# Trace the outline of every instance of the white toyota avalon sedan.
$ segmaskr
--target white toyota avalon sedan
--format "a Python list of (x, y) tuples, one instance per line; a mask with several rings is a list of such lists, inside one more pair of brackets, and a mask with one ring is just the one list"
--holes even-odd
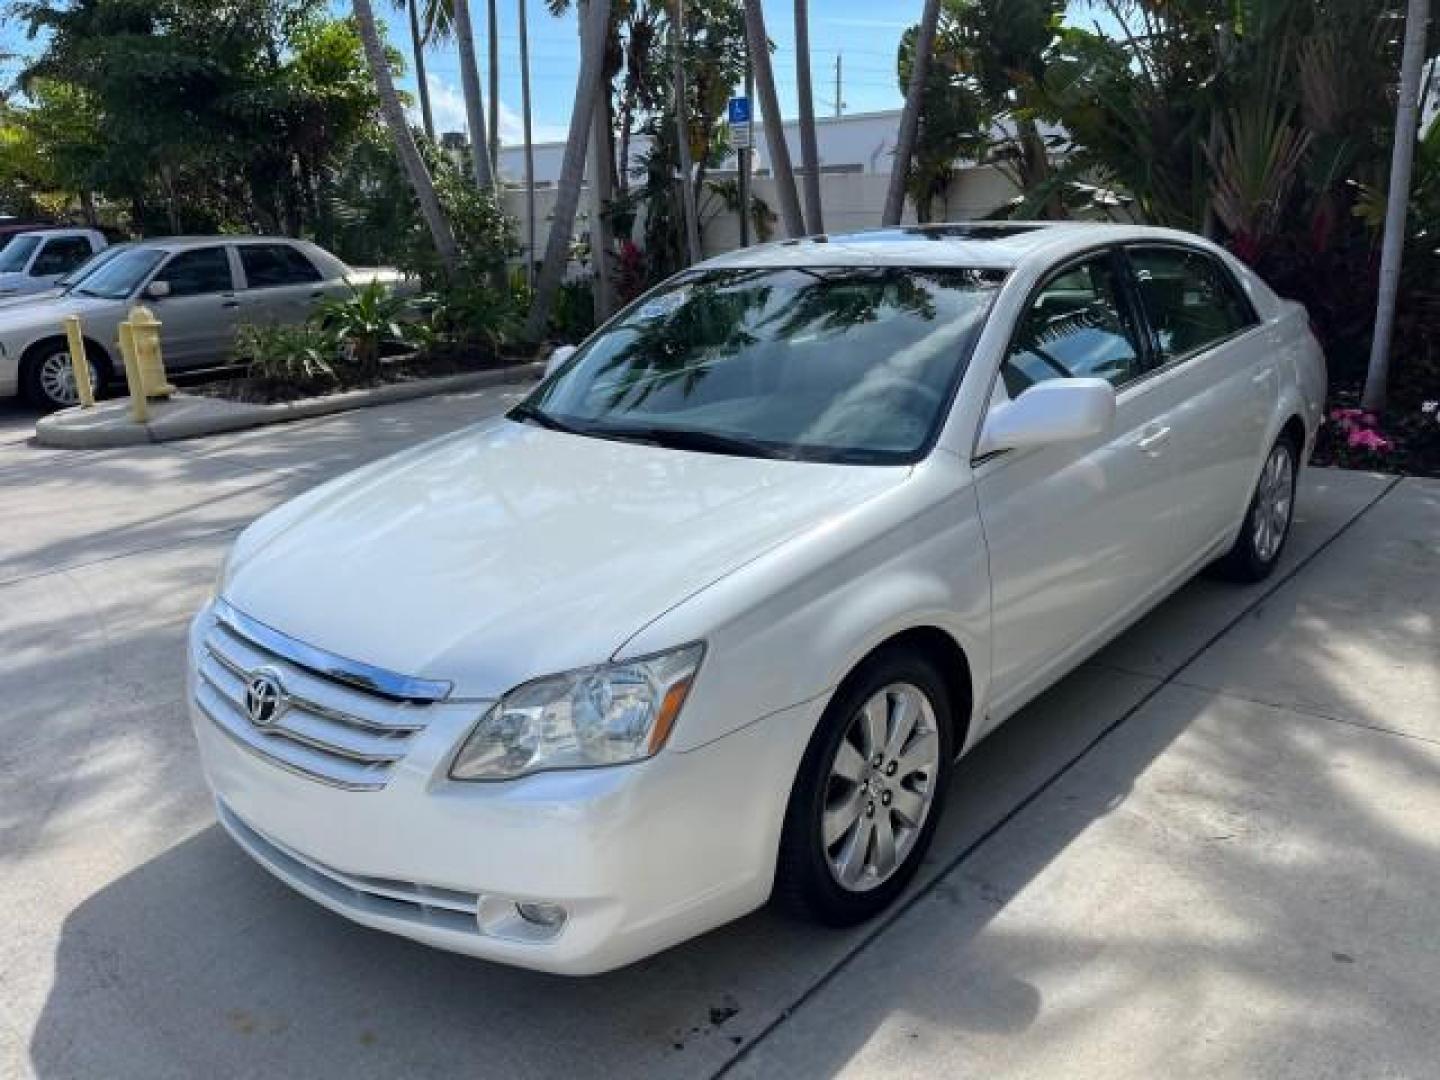
[(303, 894), (361, 923), (451, 950), (543, 970), (581, 975), (624, 965), (773, 900), (828, 924), (854, 924), (889, 905), (917, 870), (943, 809), (951, 762), (1203, 567), (1255, 581), (1276, 565), (1289, 529), (1297, 474), (1320, 422), (1326, 371), (1306, 318), (1221, 249), (1184, 233), (1110, 225), (973, 224), (790, 241), (718, 257), (658, 287), (596, 333), (511, 412), (331, 481), (260, 519), (241, 535), (189, 641), (193, 720), (221, 823), (250, 855)]

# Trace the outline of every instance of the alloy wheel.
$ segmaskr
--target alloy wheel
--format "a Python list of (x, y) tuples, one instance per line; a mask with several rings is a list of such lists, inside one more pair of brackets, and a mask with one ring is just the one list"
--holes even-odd
[(913, 684), (896, 682), (878, 691), (854, 714), (836, 751), (827, 781), (820, 836), (832, 876), (841, 887), (852, 892), (866, 892), (884, 883), (902, 867), (922, 832), (933, 803), (937, 787), (941, 745), (934, 709), (926, 694)]
[[(38, 384), (46, 399), (57, 406), (73, 406), (80, 402), (70, 355), (67, 349), (47, 354), (40, 362), (38, 372)], [(99, 373), (93, 361), (88, 361), (91, 375), (92, 387), (99, 388)]]
[(1276, 557), (1288, 530), (1293, 503), (1294, 471), (1291, 447), (1282, 440), (1273, 448), (1264, 468), (1259, 482), (1254, 513), (1253, 540), (1255, 555), (1266, 564)]

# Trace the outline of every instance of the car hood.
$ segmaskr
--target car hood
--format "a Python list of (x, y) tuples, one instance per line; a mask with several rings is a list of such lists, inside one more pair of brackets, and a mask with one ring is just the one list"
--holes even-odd
[(64, 331), (59, 321), (68, 315), (89, 316), (113, 312), (127, 302), (65, 294), (47, 300), (37, 297), (18, 298), (19, 302), (0, 307), (0, 334), (43, 328), (54, 327), (57, 333)]
[(911, 470), (766, 460), (679, 451), (554, 432), (499, 419), (399, 455), (323, 486), (259, 520), (238, 541), (222, 586), (225, 599), (246, 614), (314, 647), (408, 675), (450, 680), (463, 697), (491, 697), (535, 676), (606, 661), (647, 623), (742, 565), (801, 533), (818, 528), (905, 480)]
[(9, 293), (5, 291), (8, 287), (0, 280), (0, 311), (18, 306), (33, 304), (58, 297), (63, 292), (58, 287), (50, 286), (38, 291)]

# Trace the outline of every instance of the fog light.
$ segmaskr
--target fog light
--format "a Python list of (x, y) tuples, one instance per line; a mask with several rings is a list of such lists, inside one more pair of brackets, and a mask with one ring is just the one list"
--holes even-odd
[(549, 929), (557, 929), (563, 925), (567, 917), (567, 912), (563, 907), (557, 904), (541, 902), (516, 902), (515, 907), (520, 917), (531, 924)]

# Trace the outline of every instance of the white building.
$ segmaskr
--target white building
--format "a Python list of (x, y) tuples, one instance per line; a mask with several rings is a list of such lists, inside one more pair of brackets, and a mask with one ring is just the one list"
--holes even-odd
[[(821, 172), (828, 174), (890, 174), (899, 124), (900, 110), (816, 117), (817, 140)], [(534, 144), (535, 169), (537, 186), (549, 186), (558, 181), (566, 144), (560, 141)], [(501, 147), (499, 169), (503, 181), (519, 184), (524, 181), (524, 154), (522, 145)], [(757, 177), (769, 174), (768, 155), (763, 124), (756, 122), (754, 130), (755, 152), (752, 166)], [(782, 126), (794, 167), (799, 170), (801, 155), (798, 120), (786, 120)], [(632, 141), (632, 162), (648, 149), (648, 139), (637, 134)], [(722, 167), (720, 172), (733, 171), (738, 167), (733, 156)]]

